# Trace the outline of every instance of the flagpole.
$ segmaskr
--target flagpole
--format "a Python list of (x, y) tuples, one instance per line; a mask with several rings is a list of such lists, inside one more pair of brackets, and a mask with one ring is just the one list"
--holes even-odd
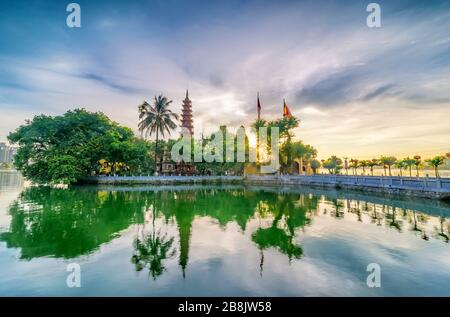
[(259, 96), (259, 92), (257, 92), (257, 117), (259, 121), (260, 119), (260, 112), (261, 110)]

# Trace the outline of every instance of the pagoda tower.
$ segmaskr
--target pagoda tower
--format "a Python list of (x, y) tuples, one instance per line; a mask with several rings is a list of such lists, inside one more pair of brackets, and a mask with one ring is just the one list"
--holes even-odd
[(184, 98), (182, 106), (181, 125), (181, 129), (182, 127), (181, 134), (183, 136), (192, 136), (193, 134), (193, 129), (192, 108), (192, 103), (188, 96), (188, 91), (187, 89), (185, 100)]

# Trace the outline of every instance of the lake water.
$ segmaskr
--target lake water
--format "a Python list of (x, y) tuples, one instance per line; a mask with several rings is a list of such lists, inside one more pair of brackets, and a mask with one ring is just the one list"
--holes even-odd
[[(24, 187), (19, 175), (2, 176), (0, 190), (0, 296), (26, 295), (77, 296), (120, 295), (157, 296), (223, 295), (288, 296), (345, 296), (450, 295), (450, 219), (450, 205), (438, 201), (395, 198), (341, 191), (291, 188), (267, 188), (232, 186), (122, 187), (89, 187), (66, 189)], [(367, 265), (377, 263), (381, 270), (381, 288), (367, 287)], [(67, 266), (73, 262), (80, 266), (81, 287), (68, 288), (66, 281), (68, 276)]]

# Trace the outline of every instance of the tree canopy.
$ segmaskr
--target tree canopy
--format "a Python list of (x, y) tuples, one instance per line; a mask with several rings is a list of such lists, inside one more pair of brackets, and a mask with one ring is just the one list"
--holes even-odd
[(38, 184), (71, 184), (84, 177), (99, 173), (101, 167), (100, 160), (104, 160), (113, 166), (112, 172), (118, 172), (114, 167), (120, 162), (124, 170), (131, 172), (141, 172), (148, 169), (151, 163), (149, 155), (150, 145), (146, 142), (135, 137), (131, 129), (122, 126), (112, 121), (105, 115), (99, 112), (95, 113), (89, 112), (84, 109), (76, 109), (59, 116), (39, 115), (28, 121), (7, 136), (10, 142), (19, 146), (14, 162), (15, 167), (28, 179)]

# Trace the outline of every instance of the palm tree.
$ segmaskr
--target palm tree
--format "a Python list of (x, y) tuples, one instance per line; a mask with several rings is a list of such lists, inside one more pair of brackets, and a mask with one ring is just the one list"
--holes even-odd
[(383, 166), (385, 173), (385, 177), (386, 175), (386, 168), (388, 168), (389, 172), (389, 176), (392, 176), (391, 171), (391, 167), (396, 163), (397, 159), (393, 156), (381, 156), (380, 160), (379, 160), (380, 162)]
[(353, 175), (356, 175), (354, 174), (358, 175), (357, 174), (356, 171), (359, 166), (358, 163), (359, 161), (356, 159), (350, 159), (350, 163), (352, 164), (348, 165), (353, 169)]
[(404, 164), (404, 168), (407, 169), (409, 169), (409, 176), (412, 177), (412, 166), (415, 165), (415, 159), (412, 159), (408, 157), (402, 160)]
[(359, 163), (359, 166), (362, 167), (363, 171), (363, 175), (365, 175), (365, 168), (369, 166), (368, 163), (369, 165), (369, 161), (365, 160), (361, 160)]
[(414, 158), (414, 163), (413, 163), (416, 167), (416, 169), (417, 175), (415, 176), (419, 177), (419, 167), (421, 164), (421, 156), (417, 155), (415, 155)]
[(431, 166), (434, 168), (435, 176), (437, 179), (439, 176), (438, 167), (444, 163), (444, 157), (442, 156), (435, 156), (434, 158), (426, 160), (424, 161), (426, 162)]
[(393, 165), (398, 168), (400, 172), (400, 173), (401, 178), (403, 176), (402, 171), (404, 167), (405, 169), (405, 164), (404, 160), (400, 160), (398, 161)]
[(140, 105), (138, 106), (139, 116), (140, 120), (138, 126), (142, 136), (145, 130), (145, 136), (150, 136), (154, 133), (156, 133), (155, 146), (155, 174), (158, 170), (158, 161), (157, 156), (158, 152), (159, 132), (164, 138), (164, 133), (166, 132), (170, 135), (171, 131), (177, 127), (176, 123), (172, 120), (178, 120), (178, 115), (174, 113), (167, 107), (173, 102), (162, 95), (157, 96), (154, 97), (154, 104), (152, 105), (145, 101)]
[(379, 163), (378, 159), (371, 159), (373, 160), (368, 160), (366, 165), (370, 167), (371, 174), (373, 177), (373, 169), (374, 167), (379, 165)]

